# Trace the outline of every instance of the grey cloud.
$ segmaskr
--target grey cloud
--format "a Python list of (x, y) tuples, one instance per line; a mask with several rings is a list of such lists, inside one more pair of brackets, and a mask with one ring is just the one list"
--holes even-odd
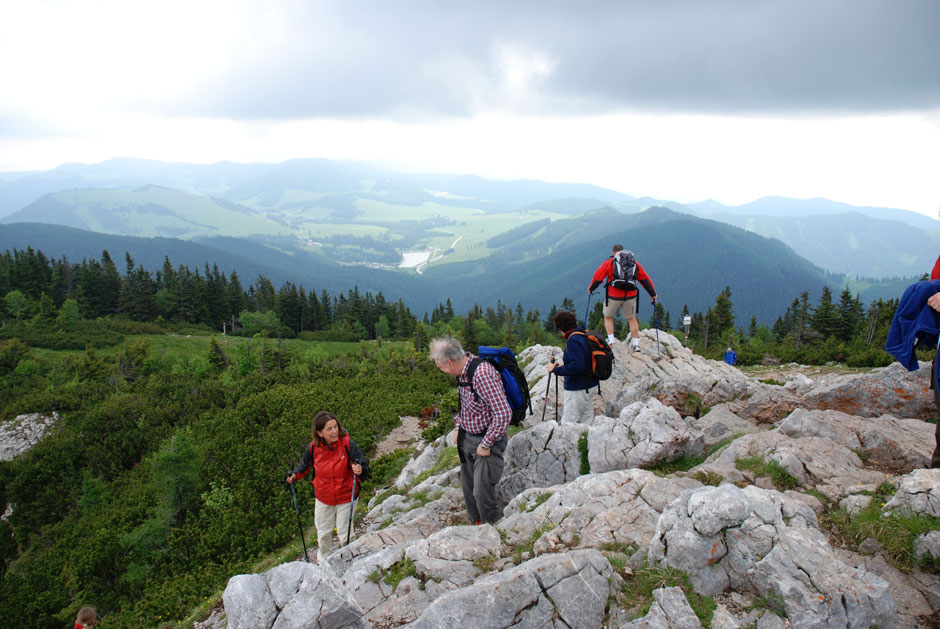
[[(940, 3), (933, 0), (795, 0), (618, 2), (444, 2), (428, 1), (299, 3), (293, 8), (288, 35), (254, 49), (189, 100), (171, 103), (172, 112), (245, 118), (361, 117), (451, 117), (495, 110), (549, 114), (606, 113), (619, 110), (744, 113), (893, 111), (940, 108)], [(533, 51), (552, 64), (548, 74), (531, 76), (525, 91), (514, 90), (499, 67), (498, 53), (500, 49)]]

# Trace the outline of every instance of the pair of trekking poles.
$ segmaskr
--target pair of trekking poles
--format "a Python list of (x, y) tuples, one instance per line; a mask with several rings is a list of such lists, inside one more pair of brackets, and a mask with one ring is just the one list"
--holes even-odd
[[(309, 562), (308, 552), (306, 546), (302, 522), (298, 506), (295, 483), (289, 483), (291, 490), (295, 512), (297, 516), (298, 525), (303, 547), (305, 561)], [(350, 505), (350, 513), (347, 531), (346, 546), (350, 542), (352, 522), (355, 509), (355, 502), (357, 477), (354, 473)]]

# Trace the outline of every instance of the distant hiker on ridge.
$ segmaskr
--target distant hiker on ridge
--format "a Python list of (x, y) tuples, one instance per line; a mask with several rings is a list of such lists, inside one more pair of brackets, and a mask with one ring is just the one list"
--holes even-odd
[(318, 541), (317, 562), (322, 565), (323, 560), (333, 549), (332, 532), (336, 529), (341, 545), (349, 544), (351, 536), (351, 521), (359, 491), (358, 477), (369, 478), (369, 465), (364, 455), (332, 413), (322, 410), (314, 418), (311, 431), (313, 439), (305, 450), (300, 463), (286, 478), (286, 482), (292, 483), (313, 471), (312, 482), (315, 494), (315, 521)]
[(724, 360), (727, 364), (732, 366), (736, 364), (736, 354), (732, 347), (729, 345), (724, 356)]
[(553, 326), (561, 332), (566, 341), (562, 364), (550, 363), (548, 367), (549, 372), (564, 376), (564, 406), (561, 423), (570, 423), (591, 424), (594, 419), (593, 403), (598, 390), (599, 381), (590, 375), (591, 353), (583, 328), (579, 326), (575, 315), (570, 312), (562, 311), (555, 314), (553, 318)]
[[(458, 386), (458, 412), (454, 420), (458, 429), (457, 442), (461, 482), (469, 518), (474, 524), (493, 523), (502, 515), (497, 507), (495, 488), (502, 474), (504, 465), (503, 455), (508, 442), (506, 431), (512, 416), (512, 410), (507, 400), (501, 377), (490, 363), (465, 351), (457, 339), (448, 336), (432, 339), (429, 346), (429, 357), (441, 371), (456, 378)], [(471, 363), (477, 363), (470, 382), (467, 377)]]
[(613, 255), (601, 264), (595, 272), (588, 290), (591, 294), (601, 283), (606, 281), (605, 288), (604, 322), (608, 337), (607, 341), (610, 345), (616, 342), (614, 335), (614, 316), (619, 309), (628, 321), (632, 340), (631, 348), (635, 351), (639, 351), (639, 325), (636, 317), (638, 298), (637, 282), (641, 283), (655, 304), (657, 296), (653, 283), (641, 265), (636, 261), (632, 252), (624, 249), (621, 244), (613, 245)]

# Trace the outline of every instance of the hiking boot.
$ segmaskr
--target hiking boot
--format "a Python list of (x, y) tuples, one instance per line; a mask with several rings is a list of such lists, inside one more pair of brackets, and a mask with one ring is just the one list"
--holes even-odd
[(631, 349), (636, 352), (640, 351), (640, 348), (638, 340), (634, 340), (631, 345)]
[(616, 338), (612, 336), (607, 336), (607, 341), (608, 345), (613, 345), (619, 343), (619, 342)]

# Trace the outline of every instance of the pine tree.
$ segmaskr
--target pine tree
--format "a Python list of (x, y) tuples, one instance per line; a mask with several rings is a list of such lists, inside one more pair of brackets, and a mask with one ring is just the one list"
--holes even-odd
[(458, 337), (465, 351), (477, 354), (479, 343), (473, 318), (469, 316), (463, 318), (462, 323)]
[(841, 293), (838, 311), (836, 329), (836, 335), (841, 341), (848, 342), (853, 338), (857, 330), (862, 316), (863, 308), (858, 296), (853, 299), (852, 294), (847, 284)]
[(818, 307), (816, 309), (811, 318), (811, 328), (824, 339), (828, 338), (835, 335), (838, 329), (839, 323), (839, 314), (837, 309), (832, 302), (832, 295), (828, 286), (823, 286)]

